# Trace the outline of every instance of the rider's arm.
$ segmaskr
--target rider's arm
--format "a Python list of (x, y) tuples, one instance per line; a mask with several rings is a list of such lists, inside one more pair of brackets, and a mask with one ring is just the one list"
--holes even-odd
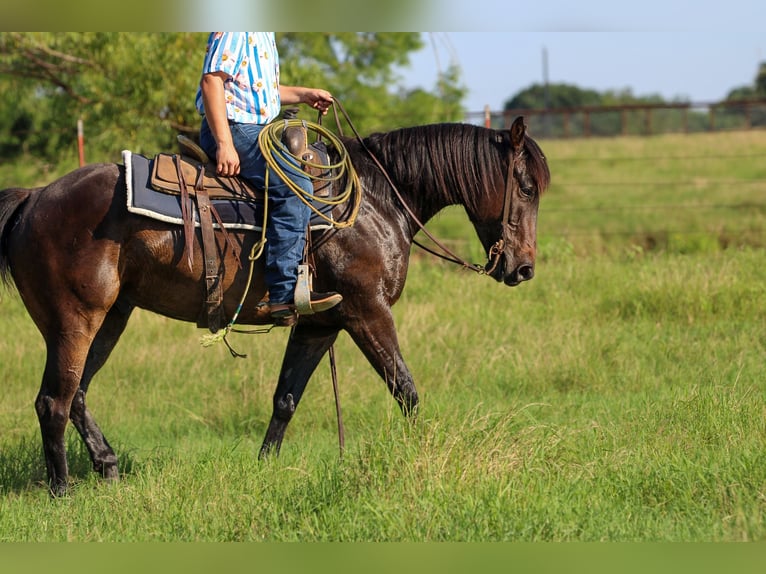
[(226, 111), (224, 83), (228, 76), (222, 72), (213, 72), (203, 75), (200, 83), (206, 119), (217, 145), (216, 156), (216, 163), (217, 173), (224, 176), (232, 176), (238, 174), (240, 169), (239, 155), (234, 147)]

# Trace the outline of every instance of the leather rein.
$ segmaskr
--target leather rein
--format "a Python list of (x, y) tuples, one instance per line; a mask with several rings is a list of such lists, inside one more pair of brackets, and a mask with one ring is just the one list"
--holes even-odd
[[(372, 152), (366, 145), (351, 121), (346, 111), (338, 100), (334, 99), (333, 109), (338, 130), (342, 134), (337, 108), (339, 108), (362, 147), (381, 171), (404, 209), (422, 232), (437, 246), (441, 249), (442, 254), (413, 239), (413, 243), (430, 254), (482, 275), (489, 275), (494, 271), (499, 263), (500, 257), (506, 244), (506, 237), (511, 231), (513, 226), (510, 221), (511, 204), (515, 182), (513, 175), (513, 158), (509, 162), (504, 189), (503, 212), (501, 223), (502, 227), (501, 236), (489, 250), (487, 263), (483, 265), (468, 262), (457, 255), (442, 242), (430, 233), (408, 205), (382, 165)], [(321, 112), (318, 117), (321, 124)]]

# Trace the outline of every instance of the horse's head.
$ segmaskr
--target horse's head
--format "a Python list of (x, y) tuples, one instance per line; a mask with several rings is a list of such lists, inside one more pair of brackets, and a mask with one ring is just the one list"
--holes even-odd
[(536, 256), (536, 229), (539, 198), (550, 182), (550, 174), (545, 157), (536, 142), (526, 134), (526, 127), (522, 117), (517, 117), (509, 130), (495, 132), (497, 143), (503, 155), (508, 158), (504, 174), (496, 176), (494, 200), (487, 203), (487, 213), (478, 214), (474, 224), (489, 258), (484, 270), (497, 281), (513, 287), (533, 278)]

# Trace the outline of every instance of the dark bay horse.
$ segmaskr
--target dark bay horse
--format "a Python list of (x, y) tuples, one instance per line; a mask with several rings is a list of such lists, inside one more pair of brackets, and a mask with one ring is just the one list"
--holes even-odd
[[(519, 117), (507, 131), (462, 124), (441, 124), (406, 128), (345, 142), (364, 191), (355, 226), (330, 232), (314, 243), (315, 285), (319, 291), (339, 291), (345, 299), (328, 312), (300, 317), (289, 339), (273, 400), (273, 412), (260, 453), (276, 452), (312, 373), (341, 330), (346, 330), (384, 381), (406, 416), (413, 413), (419, 401), (415, 384), (400, 352), (391, 309), (403, 291), (413, 239), (419, 228), (416, 219), (424, 223), (447, 205), (463, 205), (484, 247), (496, 259), (486, 273), (509, 287), (533, 278), (536, 253), (536, 226), (539, 197), (551, 180), (546, 160)], [(86, 444), (95, 471), (108, 479), (118, 477), (117, 458), (84, 402), (90, 382), (108, 358), (136, 306), (181, 321), (196, 321), (204, 304), (205, 282), (199, 231), (194, 246), (194, 266), (189, 270), (184, 253), (182, 228), (127, 212), (125, 168), (118, 164), (93, 164), (73, 171), (43, 188), (0, 190), (0, 276), (7, 283), (13, 282), (46, 344), (47, 356), (40, 389), (35, 401), (51, 493), (64, 494), (68, 475), (64, 431), (70, 419)], [(219, 237), (225, 273), (223, 281), (225, 314), (231, 318), (244, 293), (247, 272)], [(266, 293), (261, 268), (257, 268), (237, 323), (258, 325), (268, 322), (257, 306)], [(230, 232), (245, 254), (256, 240), (254, 232)]]

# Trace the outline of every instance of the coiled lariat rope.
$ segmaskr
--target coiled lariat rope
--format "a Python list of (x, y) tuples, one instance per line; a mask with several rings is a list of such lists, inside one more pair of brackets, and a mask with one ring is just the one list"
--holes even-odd
[[(361, 203), (360, 182), (357, 174), (352, 165), (346, 149), (340, 139), (331, 131), (318, 124), (298, 119), (287, 119), (270, 123), (260, 132), (258, 141), (267, 164), (314, 213), (337, 229), (349, 227), (354, 224)], [(282, 141), (282, 133), (289, 127), (304, 127), (309, 131), (314, 132), (320, 138), (328, 140), (339, 154), (339, 161), (327, 165), (313, 162), (293, 155)], [(326, 176), (308, 174), (311, 181), (319, 181), (330, 184), (343, 179), (347, 174), (345, 189), (333, 197), (319, 197), (306, 192), (289, 178), (281, 165), (291, 161), (297, 161), (306, 172), (312, 167), (331, 174)], [(354, 201), (349, 217), (343, 221), (337, 221), (326, 215), (312, 204), (312, 201), (326, 205), (341, 205), (353, 197)], [(266, 186), (268, 187), (268, 170), (266, 176)], [(278, 163), (278, 159), (282, 160), (282, 164)]]
[[(274, 325), (262, 329), (242, 330), (233, 328), (238, 318), (251, 285), (255, 263), (262, 255), (266, 244), (266, 229), (268, 217), (268, 199), (269, 177), (272, 170), (303, 203), (307, 205), (313, 213), (336, 229), (348, 228), (354, 224), (361, 205), (361, 184), (343, 143), (334, 133), (320, 124), (300, 119), (280, 119), (266, 125), (259, 134), (258, 141), (268, 167), (266, 171), (264, 183), (264, 210), (260, 239), (254, 244), (248, 257), (250, 264), (247, 282), (239, 303), (232, 318), (226, 326), (215, 333), (204, 335), (201, 339), (202, 346), (207, 347), (223, 340), (234, 357), (246, 357), (233, 350), (226, 338), (229, 332), (254, 333), (269, 333)], [(289, 127), (302, 127), (328, 142), (328, 146), (335, 149), (339, 158), (337, 162), (327, 165), (310, 161), (292, 154), (282, 141), (282, 133)], [(282, 165), (294, 165), (297, 163), (311, 181), (320, 181), (328, 185), (345, 179), (345, 187), (340, 193), (327, 197), (319, 197), (305, 191), (287, 175)], [(336, 220), (322, 212), (311, 202), (334, 206), (341, 205), (352, 200), (349, 214), (344, 220)], [(313, 175), (308, 169), (315, 169), (330, 175)]]

